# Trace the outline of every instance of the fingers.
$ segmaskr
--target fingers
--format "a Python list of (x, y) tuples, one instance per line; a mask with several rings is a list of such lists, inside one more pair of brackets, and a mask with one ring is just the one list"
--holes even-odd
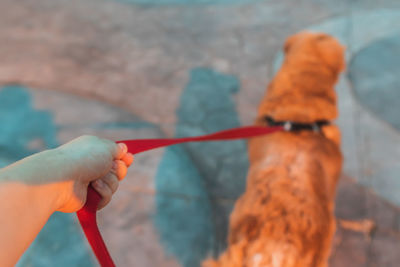
[(116, 191), (118, 189), (119, 183), (122, 179), (124, 179), (127, 173), (129, 165), (133, 163), (133, 155), (129, 153), (126, 153), (122, 160), (114, 160), (112, 168), (109, 173), (100, 179), (96, 180), (92, 184), (95, 190), (101, 195), (102, 199), (99, 204), (98, 209), (101, 209), (107, 205), (111, 200), (112, 196)]
[(112, 154), (114, 159), (118, 159), (119, 160), (123, 158), (127, 153), (128, 149), (126, 145), (123, 143), (115, 144), (114, 142), (114, 150), (112, 150)]
[(118, 186), (118, 180), (116, 176), (111, 172), (104, 177), (93, 182), (92, 181), (92, 185), (96, 191), (100, 194), (102, 198), (98, 206), (98, 210), (99, 210), (106, 206), (111, 200), (113, 193), (117, 190)]
[(132, 164), (134, 160), (134, 156), (130, 153), (126, 153), (122, 159), (121, 160), (125, 163), (127, 167), (130, 167), (131, 163)]
[(113, 159), (122, 159), (128, 151), (126, 144), (122, 143), (117, 144), (114, 142), (106, 139), (102, 139), (102, 140), (107, 146), (112, 155)]
[(132, 154), (128, 152), (128, 147), (123, 143), (119, 143), (117, 146), (114, 142), (112, 149), (114, 149), (112, 153), (114, 158), (111, 170), (102, 178), (92, 182), (92, 185), (97, 192), (101, 195), (102, 199), (99, 204), (98, 209), (101, 209), (107, 205), (111, 200), (112, 196), (116, 191), (121, 180), (124, 179), (127, 174), (128, 168), (133, 162), (134, 159)]
[(106, 176), (101, 179), (111, 190), (112, 194), (114, 194), (117, 190), (119, 185), (119, 181), (115, 173), (111, 172), (106, 175)]
[(119, 143), (118, 145), (119, 149), (119, 153), (116, 158), (117, 159), (121, 159), (127, 154), (128, 150), (128, 149), (127, 145), (123, 143)]
[(111, 171), (112, 172), (114, 173), (119, 181), (123, 180), (123, 177), (124, 179), (127, 173), (128, 169), (128, 168), (125, 162), (121, 160), (117, 160), (113, 162), (113, 167)]

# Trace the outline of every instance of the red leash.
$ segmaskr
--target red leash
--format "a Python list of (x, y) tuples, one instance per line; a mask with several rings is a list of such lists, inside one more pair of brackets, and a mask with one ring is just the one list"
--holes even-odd
[[(202, 141), (230, 140), (248, 138), (272, 133), (283, 130), (283, 127), (266, 127), (250, 126), (222, 131), (212, 134), (195, 137), (180, 138), (172, 139), (144, 139), (119, 141), (116, 143), (125, 143), (128, 147), (128, 151), (133, 154), (136, 154), (153, 149), (187, 142)], [(99, 231), (96, 220), (96, 214), (98, 205), (101, 199), (100, 195), (90, 186), (88, 189), (87, 201), (84, 207), (76, 213), (77, 215), (83, 230), (99, 262), (102, 267), (114, 267), (115, 265), (108, 251)]]

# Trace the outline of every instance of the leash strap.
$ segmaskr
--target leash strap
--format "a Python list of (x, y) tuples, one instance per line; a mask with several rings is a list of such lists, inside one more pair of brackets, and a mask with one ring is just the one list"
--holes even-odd
[[(136, 154), (157, 148), (183, 143), (187, 142), (218, 141), (231, 140), (238, 139), (249, 138), (272, 133), (283, 130), (283, 127), (279, 126), (275, 127), (267, 127), (249, 126), (222, 131), (207, 135), (192, 137), (169, 139), (149, 139), (127, 140), (119, 141), (116, 143), (124, 143), (127, 145), (129, 153)], [(83, 208), (77, 212), (78, 219), (90, 245), (99, 262), (102, 267), (116, 267), (101, 236), (100, 232), (97, 225), (96, 217), (97, 207), (102, 197), (89, 185), (87, 196), (87, 201)]]

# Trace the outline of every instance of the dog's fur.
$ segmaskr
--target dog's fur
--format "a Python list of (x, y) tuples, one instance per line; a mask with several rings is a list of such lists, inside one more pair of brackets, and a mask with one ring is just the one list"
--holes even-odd
[[(280, 132), (252, 139), (249, 143), (250, 167), (248, 175), (246, 191), (236, 203), (230, 219), (228, 249), (218, 259), (205, 261), (203, 266), (224, 267), (262, 266), (275, 267), (319, 267), (326, 266), (329, 258), (332, 238), (335, 230), (334, 205), (335, 188), (341, 170), (342, 158), (339, 146), (340, 138), (338, 128), (333, 125), (327, 125), (319, 132), (308, 131), (292, 132)], [(344, 68), (344, 48), (333, 38), (325, 34), (302, 32), (287, 39), (284, 49), (286, 56), (281, 68), (269, 86), (266, 94), (258, 110), (257, 125), (266, 125), (264, 118), (269, 115), (276, 121), (292, 121), (304, 123), (310, 123), (320, 120), (332, 120), (337, 117), (336, 98), (334, 87), (340, 73)]]

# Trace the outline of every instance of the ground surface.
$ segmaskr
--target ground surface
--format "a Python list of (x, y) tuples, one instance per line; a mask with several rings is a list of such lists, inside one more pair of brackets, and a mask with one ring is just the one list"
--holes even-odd
[[(251, 123), (264, 90), (281, 60), (281, 46), (287, 36), (304, 29), (323, 31), (335, 35), (347, 48), (348, 69), (338, 84), (340, 115), (338, 123), (342, 131), (345, 166), (338, 190), (336, 214), (339, 218), (352, 220), (371, 219), (378, 226), (371, 236), (338, 227), (330, 266), (397, 266), (400, 259), (400, 193), (400, 139), (398, 110), (400, 55), (400, 7), (395, 0), (369, 1), (290, 0), (272, 1), (241, 0), (197, 1), (167, 0), (72, 0), (0, 0), (0, 122), (0, 162), (2, 166), (40, 150), (56, 146), (82, 134), (94, 134), (114, 140), (132, 138), (184, 136), (206, 133)], [(136, 157), (136, 161), (111, 204), (99, 214), (101, 228), (110, 250), (118, 266), (197, 266), (202, 259), (219, 253), (224, 249), (228, 216), (234, 202), (243, 190), (247, 163), (246, 144), (239, 141), (230, 143), (193, 144), (149, 152)], [(21, 260), (18, 266), (96, 266), (73, 214), (55, 214)]]

